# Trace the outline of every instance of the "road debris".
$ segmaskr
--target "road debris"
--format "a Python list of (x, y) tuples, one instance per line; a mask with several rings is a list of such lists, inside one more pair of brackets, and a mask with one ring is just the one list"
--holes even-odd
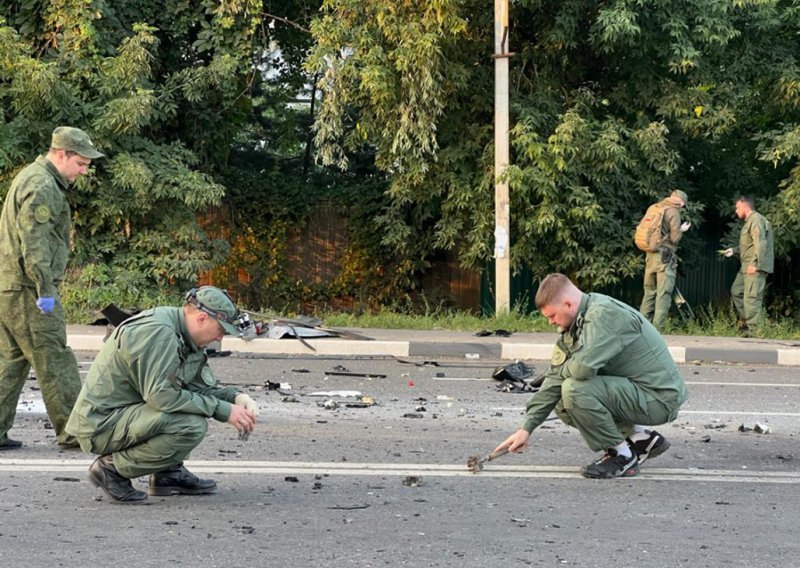
[(491, 461), (508, 453), (508, 448), (503, 448), (503, 449), (493, 452), (482, 458), (477, 455), (469, 456), (467, 463), (467, 468), (476, 474), (483, 470), (485, 463)]
[(419, 418), (423, 418), (423, 415), (419, 413), (406, 413), (401, 416), (404, 418), (412, 418), (416, 419)]
[(492, 378), (500, 382), (496, 390), (500, 392), (517, 393), (532, 393), (538, 391), (544, 379), (544, 374), (533, 379), (534, 368), (520, 361), (496, 368), (492, 374)]
[(742, 423), (738, 428), (738, 432), (748, 432), (752, 431), (759, 434), (769, 434), (773, 431), (770, 426), (759, 423), (756, 423), (752, 428), (746, 426)]
[(387, 374), (373, 373), (364, 373), (344, 371), (325, 371), (325, 375), (336, 376), (358, 377), (365, 378), (387, 378)]
[(409, 487), (417, 487), (423, 484), (421, 477), (417, 476), (408, 476), (403, 479), (402, 484)]
[(362, 396), (362, 393), (360, 391), (352, 390), (339, 390), (337, 391), (316, 391), (308, 394), (305, 396), (320, 397), (328, 397), (357, 398)]
[(345, 406), (349, 408), (365, 408), (376, 405), (374, 398), (367, 396), (361, 396), (358, 401), (354, 401), (346, 402)]
[(328, 399), (324, 401), (317, 402), (317, 406), (324, 408), (328, 410), (334, 410), (338, 409), (339, 405), (337, 402), (331, 399)]

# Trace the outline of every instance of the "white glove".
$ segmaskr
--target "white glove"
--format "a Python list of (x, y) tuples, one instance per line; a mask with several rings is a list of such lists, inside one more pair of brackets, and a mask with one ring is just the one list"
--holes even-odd
[(691, 223), (687, 221), (681, 224), (680, 229), (681, 232), (686, 232), (691, 227)]
[(259, 414), (259, 408), (253, 398), (248, 395), (243, 393), (240, 393), (235, 396), (235, 404), (242, 406), (247, 410), (252, 412), (256, 418)]
[(726, 257), (732, 257), (734, 253), (733, 249), (732, 248), (728, 248), (721, 252)]

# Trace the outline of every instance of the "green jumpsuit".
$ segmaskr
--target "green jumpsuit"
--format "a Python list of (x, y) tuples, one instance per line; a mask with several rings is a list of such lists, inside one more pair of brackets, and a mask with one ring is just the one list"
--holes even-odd
[(207, 430), (207, 418), (223, 422), (228, 420), (237, 391), (235, 387), (221, 388), (208, 365), (204, 350), (195, 344), (188, 333), (182, 308), (160, 307), (143, 312), (121, 324), (102, 347), (89, 372), (67, 425), (67, 431), (76, 437), (84, 451), (101, 455), (112, 453), (114, 465), (121, 475), (132, 478), (165, 470), (182, 462), (203, 439)]
[[(740, 233), (739, 246), (733, 250), (740, 256), (740, 269), (731, 288), (731, 294), (739, 319), (749, 327), (754, 327), (758, 325), (760, 319), (767, 274), (772, 273), (774, 268), (774, 255), (773, 232), (770, 222), (760, 213), (753, 211), (746, 219)], [(747, 274), (748, 266), (753, 266), (757, 269), (753, 275)]]
[(647, 252), (644, 279), (644, 295), (639, 311), (659, 329), (667, 318), (672, 302), (672, 294), (675, 287), (677, 272), (677, 246), (683, 234), (680, 229), (681, 219), (679, 210), (670, 197), (662, 201), (665, 207), (662, 223), (662, 245), (661, 250), (654, 252)]
[(563, 332), (554, 349), (551, 363), (540, 390), (529, 399), (522, 428), (530, 433), (554, 411), (567, 424), (577, 428), (590, 448), (596, 451), (612, 448), (621, 443), (631, 432), (633, 425), (658, 425), (675, 420), (680, 407), (689, 396), (683, 379), (658, 331), (636, 310), (610, 297), (599, 294), (583, 294), (577, 318), (569, 330)]
[[(14, 422), (19, 397), (32, 364), (43, 396), (46, 409), (59, 443), (66, 446), (75, 445), (64, 428), (81, 386), (78, 368), (74, 353), (66, 344), (66, 327), (62, 306), (58, 299), (58, 286), (64, 277), (68, 259), (71, 212), (64, 193), (70, 184), (46, 157), (41, 156), (16, 176), (6, 197), (0, 221), (0, 442), (4, 441)], [(39, 297), (54, 297), (56, 301), (53, 312), (42, 314), (36, 304)]]

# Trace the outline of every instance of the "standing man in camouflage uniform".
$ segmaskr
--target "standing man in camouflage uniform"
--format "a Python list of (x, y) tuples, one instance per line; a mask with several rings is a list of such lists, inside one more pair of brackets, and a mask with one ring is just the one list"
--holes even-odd
[(71, 213), (65, 194), (72, 182), (86, 173), (92, 160), (104, 156), (94, 148), (88, 134), (76, 128), (58, 127), (53, 131), (50, 151), (22, 170), (11, 184), (0, 219), (0, 450), (15, 449), (23, 444), (7, 437), (14, 422), (19, 397), (32, 364), (43, 396), (46, 409), (60, 446), (75, 447), (77, 443), (63, 430), (81, 386), (77, 363), (73, 352), (66, 344), (66, 329), (62, 306), (58, 298), (58, 287), (64, 276), (68, 260)]
[(640, 311), (657, 329), (661, 328), (667, 317), (672, 303), (672, 296), (675, 286), (677, 271), (677, 246), (682, 236), (692, 225), (688, 222), (681, 223), (680, 209), (688, 205), (688, 196), (683, 190), (675, 190), (666, 198), (659, 203), (664, 209), (661, 227), (662, 243), (659, 251), (653, 252), (646, 252), (646, 261), (644, 277), (644, 296), (641, 304)]
[(738, 218), (745, 221), (741, 229), (738, 247), (726, 249), (723, 254), (728, 257), (738, 254), (740, 258), (740, 269), (731, 288), (732, 299), (739, 318), (739, 328), (746, 336), (752, 328), (756, 328), (760, 322), (766, 278), (774, 270), (774, 251), (773, 232), (771, 224), (766, 218), (755, 210), (753, 198), (746, 196), (738, 197), (735, 203), (735, 212)]
[(184, 307), (158, 307), (133, 316), (119, 326), (102, 347), (89, 372), (67, 425), (67, 431), (76, 437), (85, 453), (101, 454), (90, 466), (89, 480), (117, 503), (141, 503), (148, 496), (133, 487), (130, 479), (149, 474), (149, 495), (196, 494), (215, 493), (217, 486), (213, 480), (199, 479), (183, 466), (183, 461), (206, 435), (208, 418), (228, 423), (244, 434), (253, 430), (259, 409), (253, 399), (231, 387), (220, 387), (207, 363), (204, 347), (213, 341), (220, 341), (225, 333), (238, 334), (242, 316), (228, 295), (218, 288), (207, 286), (189, 292)]
[(519, 430), (502, 442), (495, 451), (507, 448), (513, 452), (526, 447), (531, 433), (554, 411), (565, 423), (578, 429), (591, 450), (606, 452), (598, 459), (581, 469), (581, 473), (588, 478), (610, 478), (637, 475), (641, 462), (659, 455), (668, 449), (670, 443), (656, 431), (646, 429), (641, 425), (659, 425), (676, 420), (680, 406), (688, 399), (687, 389), (662, 337), (654, 327), (636, 310), (608, 296), (583, 293), (563, 274), (550, 274), (541, 282), (535, 301), (542, 314), (562, 332), (554, 349), (550, 365), (540, 389), (528, 400), (525, 418)]

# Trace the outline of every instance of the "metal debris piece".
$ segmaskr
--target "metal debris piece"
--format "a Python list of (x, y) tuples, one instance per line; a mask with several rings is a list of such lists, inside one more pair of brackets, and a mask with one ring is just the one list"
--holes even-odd
[(296, 396), (292, 395), (288, 395), (290, 396), (284, 396), (281, 400), (283, 401), (281, 402), (292, 403), (298, 403), (299, 401)]
[(469, 456), (467, 463), (467, 467), (475, 474), (483, 470), (485, 462), (491, 461), (508, 453), (508, 448), (504, 448), (498, 451), (493, 452), (482, 458), (477, 455)]
[(746, 426), (742, 423), (738, 428), (738, 432), (747, 432), (752, 431), (756, 433), (763, 434), (769, 434), (772, 430), (770, 426), (761, 423), (757, 423), (751, 428)]
[(387, 374), (373, 373), (365, 373), (342, 371), (326, 371), (325, 375), (336, 376), (360, 377), (363, 378), (387, 378)]
[(78, 482), (81, 480), (77, 479), (79, 478), (58, 476), (53, 478), (53, 481), (72, 482)]
[(363, 396), (360, 391), (352, 390), (339, 390), (337, 391), (316, 391), (308, 394), (305, 396), (320, 397), (332, 397), (355, 398)]
[(240, 430), (239, 433), (238, 438), (240, 441), (247, 442), (249, 438), (250, 432), (244, 430)]
[(423, 415), (419, 413), (406, 413), (401, 417), (406, 418), (423, 418)]
[(771, 427), (760, 423), (756, 423), (753, 429), (755, 433), (763, 434), (767, 434), (771, 433)]
[(351, 408), (364, 408), (376, 405), (374, 398), (367, 396), (362, 396), (358, 401), (352, 402), (346, 402), (344, 406)]
[(296, 369), (292, 369), (292, 372), (299, 373), (307, 373), (311, 372), (307, 369), (303, 368), (300, 368)]
[(285, 382), (275, 382), (268, 380), (264, 382), (264, 387), (271, 391), (272, 390), (276, 391), (280, 394), (287, 395), (292, 395), (292, 384)]
[(295, 483), (299, 482), (299, 479), (295, 476), (285, 476), (284, 481), (289, 482)]
[(317, 406), (324, 408), (328, 410), (334, 410), (338, 408), (339, 404), (331, 399), (327, 399), (327, 400), (319, 402), (317, 402)]
[(336, 510), (350, 510), (365, 509), (370, 507), (369, 503), (363, 505), (340, 506), (333, 506), (327, 507), (327, 509)]
[(416, 487), (422, 485), (422, 478), (417, 476), (408, 476), (403, 479), (402, 484), (409, 487)]

